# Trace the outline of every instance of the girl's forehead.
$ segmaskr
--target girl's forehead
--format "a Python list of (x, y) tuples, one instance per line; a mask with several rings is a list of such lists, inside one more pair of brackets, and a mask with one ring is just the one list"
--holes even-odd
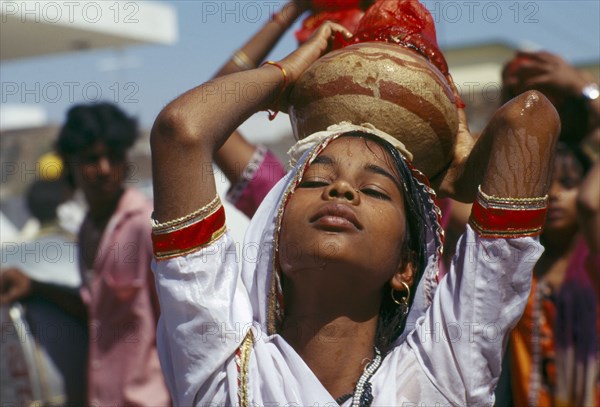
[(384, 163), (388, 166), (393, 167), (393, 161), (391, 156), (385, 148), (375, 141), (365, 138), (357, 136), (341, 136), (331, 142), (319, 155), (325, 155), (335, 159), (344, 160), (350, 158), (357, 161), (361, 160), (366, 161), (370, 161)]

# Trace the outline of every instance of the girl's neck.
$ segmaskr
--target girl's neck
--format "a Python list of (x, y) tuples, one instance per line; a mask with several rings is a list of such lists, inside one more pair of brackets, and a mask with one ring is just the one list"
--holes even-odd
[(377, 316), (369, 320), (357, 322), (347, 317), (339, 317), (327, 322), (318, 318), (305, 318), (290, 316), (286, 316), (281, 334), (302, 358), (322, 384), (334, 398), (353, 393), (357, 382), (365, 367), (374, 356), (374, 341), (377, 324)]
[[(354, 392), (355, 386), (365, 367), (374, 357), (374, 347), (382, 295), (381, 291), (367, 289), (365, 284), (352, 284), (348, 278), (348, 265), (344, 264), (337, 267), (330, 262), (326, 270), (302, 269), (283, 277), (282, 283), (285, 302), (285, 316), (282, 329), (280, 333), (302, 358), (326, 389), (335, 398)], [(293, 278), (299, 274), (303, 278)]]

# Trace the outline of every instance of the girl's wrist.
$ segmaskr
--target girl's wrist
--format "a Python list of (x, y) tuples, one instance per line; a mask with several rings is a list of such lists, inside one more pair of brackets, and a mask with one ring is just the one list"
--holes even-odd
[(275, 68), (279, 70), (279, 77), (277, 81), (277, 86), (264, 109), (269, 113), (269, 120), (274, 120), (278, 113), (281, 107), (289, 89), (289, 75), (287, 70), (281, 63), (272, 61), (266, 61), (260, 66), (263, 68), (268, 68), (272, 70)]

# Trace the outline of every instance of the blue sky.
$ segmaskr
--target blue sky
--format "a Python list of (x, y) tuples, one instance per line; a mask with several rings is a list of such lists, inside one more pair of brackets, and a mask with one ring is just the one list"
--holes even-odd
[[(118, 51), (108, 50), (59, 55), (6, 63), (0, 65), (0, 72), (3, 89), (2, 103), (25, 103), (42, 107), (47, 111), (51, 122), (60, 124), (70, 104), (101, 99), (115, 101), (130, 113), (138, 116), (143, 127), (150, 127), (155, 116), (166, 103), (184, 91), (205, 81), (270, 17), (270, 10), (285, 3), (276, 0), (204, 1), (164, 1), (176, 7), (179, 25), (179, 40), (174, 46), (137, 46)], [(458, 46), (489, 42), (503, 42), (514, 47), (541, 48), (560, 54), (573, 63), (598, 63), (600, 56), (600, 0), (552, 1), (423, 1), (437, 21), (439, 42), (442, 47)], [(297, 45), (290, 30), (269, 58), (276, 59), (283, 57)], [(18, 91), (12, 96), (3, 91), (8, 84), (16, 84)]]

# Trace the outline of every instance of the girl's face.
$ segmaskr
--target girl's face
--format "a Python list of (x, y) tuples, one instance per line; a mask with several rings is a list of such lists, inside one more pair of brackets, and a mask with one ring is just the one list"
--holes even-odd
[(558, 155), (555, 160), (552, 182), (549, 192), (549, 203), (547, 216), (545, 226), (545, 231), (550, 232), (555, 232), (568, 231), (577, 228), (577, 196), (579, 191), (579, 187), (583, 177), (583, 169), (571, 153)]
[(405, 211), (400, 177), (388, 153), (377, 142), (357, 137), (341, 137), (331, 142), (309, 167), (287, 205), (282, 222), (279, 247), (279, 258), (281, 269), (286, 278), (293, 280), (307, 277), (307, 272), (317, 270), (317, 274), (307, 278), (311, 281), (336, 284), (355, 284), (370, 290), (379, 290), (398, 270), (401, 263), (401, 249), (405, 236)]

